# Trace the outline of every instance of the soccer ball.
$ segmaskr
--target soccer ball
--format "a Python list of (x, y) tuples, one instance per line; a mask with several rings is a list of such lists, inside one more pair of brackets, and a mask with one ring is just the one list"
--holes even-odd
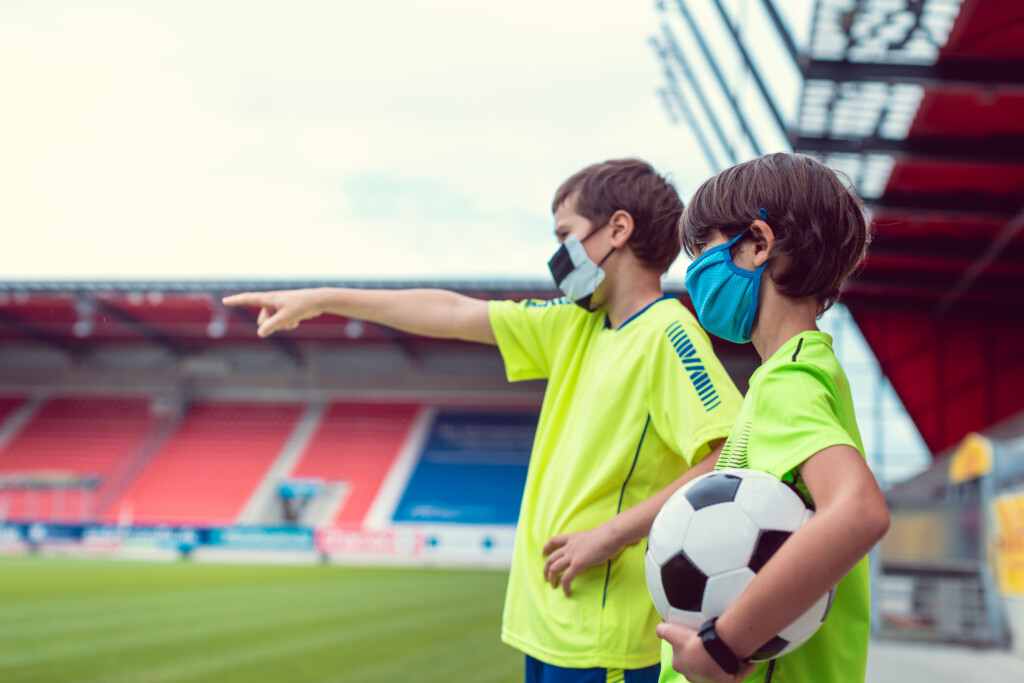
[[(797, 528), (812, 516), (813, 510), (793, 488), (766, 472), (744, 469), (724, 469), (705, 474), (689, 482), (671, 496), (655, 518), (649, 537), (645, 561), (648, 589), (662, 619), (698, 629), (709, 619), (721, 615), (739, 596), (769, 559)], [(834, 586), (805, 613), (755, 652), (750, 661), (765, 661), (791, 652), (811, 637), (827, 616), (835, 591)]]

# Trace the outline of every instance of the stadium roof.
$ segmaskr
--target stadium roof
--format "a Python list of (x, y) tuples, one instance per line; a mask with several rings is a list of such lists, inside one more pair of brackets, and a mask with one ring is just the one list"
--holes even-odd
[[(251, 310), (222, 306), (220, 296), (237, 292), (329, 286), (375, 288), (441, 287), (485, 298), (498, 298), (555, 295), (551, 284), (522, 282), (280, 281), (210, 281), (80, 281), (34, 281), (0, 282), (0, 341), (28, 341), (76, 355), (100, 345), (148, 342), (178, 354), (188, 354), (214, 345), (264, 342), (255, 336), (256, 318)], [(271, 336), (271, 341), (293, 359), (301, 356), (297, 345), (306, 342), (347, 340), (394, 342), (407, 336), (382, 327), (352, 322), (342, 318), (327, 316), (310, 321), (289, 333)]]
[(873, 219), (874, 238), (865, 267), (850, 281), (844, 299), (929, 447), (936, 453), (957, 443), (967, 432), (985, 429), (1024, 410), (1024, 361), (1017, 349), (1024, 327), (1024, 2), (964, 0), (957, 13), (957, 1), (907, 0), (902, 7), (866, 2), (845, 10), (848, 4), (824, 0), (818, 3), (811, 58), (806, 63), (800, 126), (792, 135), (795, 150), (817, 154), (837, 168), (846, 169), (865, 192)]
[[(875, 231), (868, 262), (846, 292), (847, 302), (860, 308), (895, 308), (933, 313), (1024, 311), (1024, 138), (1024, 2), (965, 0), (957, 16), (955, 1), (908, 1), (897, 11), (871, 11), (872, 2), (857, 11), (840, 11), (847, 3), (819, 2), (811, 60), (807, 60), (800, 126), (793, 134), (795, 150), (817, 154), (834, 166), (848, 170), (869, 200)], [(955, 16), (944, 43), (935, 20)]]

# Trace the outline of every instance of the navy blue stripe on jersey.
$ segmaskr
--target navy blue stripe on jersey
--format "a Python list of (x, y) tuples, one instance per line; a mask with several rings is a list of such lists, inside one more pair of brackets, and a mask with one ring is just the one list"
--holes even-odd
[[(616, 514), (621, 512), (624, 493), (635, 469), (636, 464), (650, 424), (650, 413), (648, 415), (644, 426), (636, 449), (631, 467), (621, 487), (619, 499), (617, 507)], [(604, 608), (607, 595), (607, 592), (611, 569), (611, 560), (608, 560), (606, 568), (606, 575), (602, 599), (602, 609)]]
[(802, 347), (803, 338), (801, 337), (798, 342), (798, 343), (797, 347), (792, 357), (792, 361), (796, 363), (797, 357)]
[(528, 308), (544, 308), (552, 306), (558, 306), (573, 303), (564, 297), (562, 298), (547, 300), (529, 300), (525, 303)]
[(664, 294), (657, 299), (644, 307), (639, 311), (625, 321), (618, 329), (621, 329), (637, 318), (645, 313), (649, 308), (663, 300), (676, 298), (668, 294)]
[(677, 321), (669, 325), (665, 330), (669, 340), (675, 350), (691, 380), (706, 411), (710, 411), (721, 404), (721, 400), (694, 346), (681, 323)]
[(634, 471), (650, 422), (650, 414), (648, 414), (638, 445), (635, 452), (634, 459), (629, 472), (621, 488), (616, 514), (620, 513), (622, 508), (622, 503), (626, 487)]

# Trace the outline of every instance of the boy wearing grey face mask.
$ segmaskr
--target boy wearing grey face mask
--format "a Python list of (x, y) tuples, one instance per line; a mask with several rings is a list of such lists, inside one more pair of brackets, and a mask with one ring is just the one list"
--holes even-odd
[(546, 301), (484, 301), (442, 290), (377, 290), (325, 289), (241, 294), (226, 298), (224, 304), (260, 306), (259, 336), (296, 327), (301, 321), (325, 313), (354, 317), (418, 334), (498, 345), (510, 381), (544, 378), (548, 381), (523, 495), (502, 627), (502, 640), (526, 654), (526, 681), (656, 681), (659, 673), (659, 642), (653, 631), (659, 619), (645, 588), (643, 541), (661, 504), (682, 484), (712, 468), (742, 400), (693, 315), (675, 298), (663, 295), (660, 279), (682, 249), (677, 223), (683, 207), (675, 188), (644, 161), (623, 158), (587, 167), (564, 182), (554, 199), (555, 234), (561, 244), (548, 266), (565, 297)]

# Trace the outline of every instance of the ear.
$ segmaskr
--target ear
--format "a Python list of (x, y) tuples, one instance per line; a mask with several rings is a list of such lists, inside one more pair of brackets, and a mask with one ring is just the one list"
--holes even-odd
[(756, 220), (749, 226), (749, 234), (753, 241), (753, 246), (754, 250), (753, 255), (755, 268), (759, 267), (767, 261), (771, 255), (771, 249), (774, 242), (774, 234), (770, 226), (764, 220)]
[(619, 249), (626, 245), (633, 232), (635, 225), (632, 217), (630, 213), (624, 210), (617, 210), (611, 217), (609, 221), (611, 226), (611, 243), (614, 248)]

